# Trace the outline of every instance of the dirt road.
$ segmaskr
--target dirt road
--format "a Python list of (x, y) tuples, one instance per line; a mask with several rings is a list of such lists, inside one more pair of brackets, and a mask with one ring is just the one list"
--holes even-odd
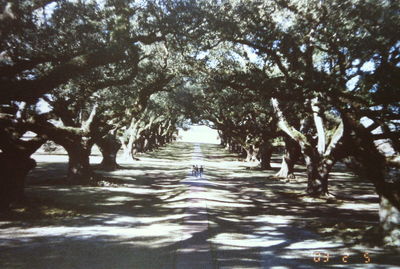
[[(15, 209), (13, 215), (0, 219), (0, 268), (203, 268), (363, 268), (396, 268), (400, 263), (398, 256), (387, 250), (367, 246), (359, 240), (369, 228), (378, 224), (376, 197), (370, 184), (355, 184), (355, 179), (351, 174), (338, 168), (332, 173), (331, 190), (342, 195), (341, 199), (317, 200), (299, 196), (305, 188), (304, 169), (298, 167), (296, 180), (289, 183), (270, 178), (276, 171), (259, 171), (246, 169), (247, 164), (240, 161), (216, 145), (206, 144), (175, 143), (161, 150), (141, 156), (139, 161), (132, 163), (120, 161), (124, 169), (112, 172), (101, 172), (114, 184), (106, 187), (91, 187), (43, 184), (48, 178), (55, 179), (62, 176), (66, 169), (66, 156), (51, 158), (47, 156), (36, 156), (39, 166), (30, 175), (30, 182), (42, 184), (28, 186), (27, 195), (35, 203), (33, 207)], [(195, 164), (204, 165), (205, 171), (203, 178), (191, 176), (191, 166)], [(99, 157), (93, 157), (92, 163), (99, 162)]]

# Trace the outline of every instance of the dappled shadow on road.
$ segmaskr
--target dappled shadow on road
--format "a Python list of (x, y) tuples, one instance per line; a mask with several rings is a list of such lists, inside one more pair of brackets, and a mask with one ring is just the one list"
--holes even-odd
[[(156, 159), (150, 155), (142, 155), (141, 161), (123, 164), (125, 168), (112, 172), (101, 172), (104, 176), (119, 179), (122, 185), (111, 187), (56, 186), (31, 185), (26, 192), (33, 203), (30, 207), (21, 207), (10, 216), (3, 216), (0, 222), (0, 268), (177, 268), (177, 250), (182, 252), (180, 257), (193, 254), (194, 250), (189, 247), (197, 243), (209, 244), (211, 248), (213, 268), (280, 268), (322, 268), (322, 261), (316, 264), (313, 259), (313, 252), (322, 251), (330, 254), (330, 261), (323, 266), (344, 265), (340, 257), (346, 252), (352, 256), (352, 268), (365, 268), (364, 251), (370, 252), (374, 268), (388, 268), (400, 262), (394, 254), (378, 248), (372, 249), (361, 244), (362, 231), (378, 223), (376, 206), (369, 197), (374, 197), (370, 185), (356, 185), (353, 177), (344, 171), (333, 173), (332, 192), (348, 195), (353, 199), (308, 199), (302, 195), (307, 181), (300, 176), (303, 170), (299, 165), (299, 177), (294, 181), (287, 183), (272, 178), (273, 171), (262, 171), (246, 170), (246, 164), (235, 160), (231, 156), (215, 145), (201, 145), (205, 156), (221, 156), (204, 160), (205, 178), (189, 178), (193, 144), (176, 143), (153, 153), (161, 159)], [(189, 185), (198, 190), (196, 199), (206, 202), (206, 212), (192, 207), (188, 209)], [(198, 214), (206, 214), (207, 224), (205, 229), (187, 233), (184, 219), (198, 220), (205, 217)], [(185, 268), (200, 268), (200, 260)], [(49, 164), (48, 169), (56, 170), (63, 167)]]
[[(273, 266), (286, 266), (290, 268), (307, 268), (315, 264), (312, 254), (317, 251), (324, 251), (331, 254), (330, 262), (323, 265), (344, 264), (341, 259), (343, 252), (352, 255), (352, 268), (364, 268), (366, 260), (363, 255), (367, 252), (382, 264), (383, 268), (395, 264), (400, 264), (400, 260), (396, 255), (385, 250), (372, 248), (377, 238), (367, 233), (379, 224), (377, 199), (371, 183), (362, 182), (346, 171), (333, 170), (331, 182), (331, 190), (337, 197), (322, 199), (309, 198), (303, 194), (307, 186), (303, 167), (297, 166), (297, 178), (289, 183), (277, 180), (273, 176), (273, 171), (254, 171), (246, 169), (246, 164), (242, 162), (225, 162), (221, 158), (221, 162), (209, 162), (206, 171), (207, 177), (210, 182), (207, 187), (208, 198), (207, 203), (211, 230), (214, 235), (211, 239), (218, 255), (219, 267), (227, 266), (227, 268), (234, 264), (233, 260), (241, 260), (244, 266), (253, 267), (257, 260), (261, 268), (269, 268)], [(214, 156), (216, 150), (221, 150), (218, 146), (204, 145), (202, 149), (206, 156)], [(249, 251), (255, 258), (248, 260)]]
[[(155, 160), (143, 154), (143, 161), (123, 164), (126, 169), (109, 172), (101, 172), (103, 176), (121, 180), (119, 185), (112, 187), (94, 187), (59, 185), (30, 185), (26, 191), (28, 197), (27, 206), (21, 205), (7, 215), (0, 216), (0, 268), (165, 268), (172, 268), (176, 244), (181, 241), (180, 224), (184, 215), (185, 197), (186, 187), (179, 181), (189, 173), (185, 161), (193, 146), (181, 143), (157, 151), (157, 155), (163, 156), (163, 160)], [(66, 163), (39, 163), (38, 168), (30, 176), (30, 183), (35, 183), (40, 176), (50, 184), (66, 167)], [(166, 160), (163, 155), (170, 156), (175, 151), (174, 160)]]

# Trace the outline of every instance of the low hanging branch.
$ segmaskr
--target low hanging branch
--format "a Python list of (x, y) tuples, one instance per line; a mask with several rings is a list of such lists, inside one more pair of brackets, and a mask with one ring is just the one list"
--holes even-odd
[(330, 155), (332, 152), (337, 146), (339, 142), (342, 138), (344, 134), (344, 124), (342, 119), (339, 125), (336, 129), (326, 150), (324, 153), (324, 156), (330, 156)]
[(81, 128), (85, 133), (89, 133), (90, 131), (90, 127), (92, 124), (96, 115), (97, 111), (97, 109), (98, 105), (96, 103), (93, 107), (91, 112), (87, 120), (82, 122)]
[[(22, 79), (18, 80), (11, 76), (0, 85), (0, 102), (4, 102), (6, 103), (11, 100), (18, 101), (33, 101), (62, 84), (67, 82), (71, 79), (85, 74), (93, 68), (113, 63), (119, 62), (126, 59), (126, 50), (129, 49), (138, 51), (134, 44), (136, 42), (141, 42), (144, 44), (150, 44), (164, 40), (164, 38), (153, 33), (146, 36), (137, 36), (133, 38), (124, 46), (119, 43), (110, 45), (88, 53), (74, 56), (64, 61), (55, 67), (49, 72), (34, 79)], [(139, 58), (137, 58), (133, 64), (138, 64)]]
[(85, 73), (92, 68), (114, 62), (124, 59), (125, 55), (124, 50), (123, 50), (117, 46), (100, 49), (94, 52), (74, 57), (71, 59), (57, 66), (50, 72), (34, 80), (9, 80), (2, 83), (0, 95), (0, 101), (5, 102), (9, 100), (24, 101), (28, 101), (37, 98), (73, 78)]
[(12, 10), (13, 4), (10, 2), (8, 2), (5, 7), (3, 12), (1, 13), (0, 14), (0, 23), (4, 23), (2, 22), (7, 19), (15, 20), (16, 18), (16, 16)]
[(319, 101), (318, 97), (312, 99), (310, 103), (313, 114), (313, 117), (315, 125), (317, 132), (318, 140), (317, 149), (319, 154), (321, 155), (325, 152), (326, 142), (325, 132), (322, 119), (320, 115), (321, 110), (319, 106)]
[(294, 140), (298, 142), (302, 147), (305, 146), (311, 146), (307, 141), (306, 137), (300, 132), (294, 128), (295, 127), (290, 126), (285, 117), (279, 106), (279, 101), (275, 98), (271, 98), (271, 103), (274, 109), (274, 111), (278, 119), (278, 127), (288, 135)]

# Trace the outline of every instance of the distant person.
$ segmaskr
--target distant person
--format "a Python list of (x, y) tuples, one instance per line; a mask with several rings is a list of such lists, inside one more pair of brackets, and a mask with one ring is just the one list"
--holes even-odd
[(194, 164), (192, 167), (192, 173), (191, 171), (192, 176), (195, 176), (196, 174), (196, 167)]
[(199, 173), (199, 168), (197, 164), (195, 167), (195, 176), (198, 177)]
[(199, 169), (199, 173), (200, 177), (202, 177), (204, 170), (203, 166), (201, 165)]

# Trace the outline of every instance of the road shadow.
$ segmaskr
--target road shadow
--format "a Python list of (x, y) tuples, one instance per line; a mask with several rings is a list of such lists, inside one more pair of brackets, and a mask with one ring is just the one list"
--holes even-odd
[[(269, 268), (273, 266), (286, 266), (290, 268), (302, 268), (343, 265), (342, 257), (345, 252), (352, 256), (351, 263), (353, 268), (364, 268), (366, 259), (363, 255), (368, 252), (375, 266), (385, 268), (400, 264), (399, 252), (377, 247), (381, 239), (374, 232), (379, 223), (377, 198), (372, 183), (362, 182), (348, 171), (333, 169), (329, 190), (337, 196), (323, 199), (310, 198), (304, 195), (307, 184), (304, 167), (297, 166), (297, 178), (287, 183), (273, 178), (274, 171), (257, 171), (245, 169), (241, 163), (237, 162), (233, 165), (223, 161), (219, 163), (214, 160), (208, 164), (206, 174), (210, 182), (207, 186), (207, 191), (210, 197), (207, 201), (210, 217), (210, 226), (215, 236), (214, 240), (220, 263), (219, 267), (230, 267), (238, 260), (247, 260), (249, 249), (253, 249), (252, 256), (258, 257), (260, 268)], [(328, 263), (316, 263), (312, 257), (315, 252), (327, 253), (331, 255)], [(206, 157), (218, 150), (222, 156), (223, 149), (215, 145), (202, 145), (202, 151)], [(253, 258), (246, 266), (252, 267), (255, 261)]]
[[(363, 231), (378, 224), (377, 208), (370, 197), (374, 195), (370, 185), (354, 184), (358, 181), (345, 171), (333, 174), (332, 191), (349, 195), (355, 199), (309, 199), (302, 195), (307, 182), (301, 175), (294, 181), (287, 183), (273, 178), (273, 171), (247, 171), (243, 162), (233, 161), (231, 154), (214, 145), (201, 145), (205, 158), (205, 178), (190, 178), (196, 188), (200, 188), (199, 194), (206, 204), (208, 225), (206, 229), (188, 235), (184, 231), (183, 219), (199, 217), (192, 215), (197, 210), (187, 210), (188, 188), (187, 180), (190, 169), (193, 144), (176, 143), (159, 150), (156, 154), (160, 159), (145, 154), (140, 162), (124, 164), (125, 168), (112, 172), (101, 172), (106, 176), (119, 179), (121, 184), (109, 187), (32, 185), (26, 188), (30, 206), (17, 208), (11, 215), (0, 216), (0, 268), (176, 268), (176, 251), (183, 251), (184, 255), (190, 255), (194, 250), (188, 247), (194, 242), (211, 244), (213, 268), (312, 268), (345, 266), (340, 256), (347, 252), (351, 258), (351, 268), (365, 268), (364, 253), (369, 252), (373, 268), (392, 268), (400, 263), (398, 254), (381, 248), (372, 248), (364, 244)], [(63, 170), (63, 164), (54, 163), (39, 167), (43, 176)], [(193, 265), (187, 268), (196, 268), (202, 261), (193, 261)], [(315, 252), (322, 253), (319, 261), (315, 262)], [(325, 253), (330, 254), (329, 262), (324, 263)], [(208, 158), (208, 154), (217, 156), (221, 158)]]

